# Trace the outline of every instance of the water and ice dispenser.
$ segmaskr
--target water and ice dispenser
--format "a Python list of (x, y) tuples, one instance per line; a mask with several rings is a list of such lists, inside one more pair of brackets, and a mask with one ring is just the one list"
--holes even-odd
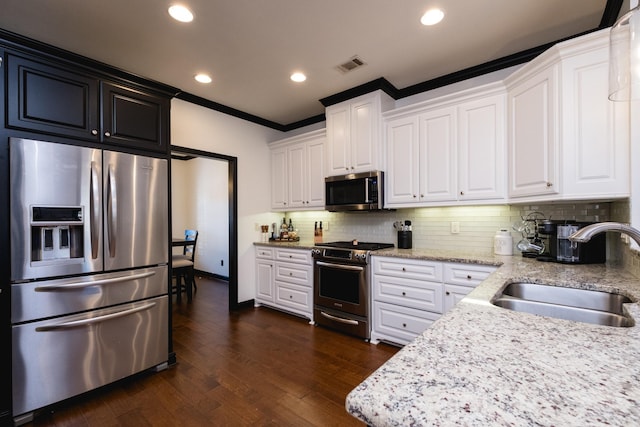
[(56, 206), (31, 206), (31, 263), (63, 263), (76, 258), (82, 258), (84, 253), (83, 247), (84, 223), (83, 210), (81, 206), (62, 207)]

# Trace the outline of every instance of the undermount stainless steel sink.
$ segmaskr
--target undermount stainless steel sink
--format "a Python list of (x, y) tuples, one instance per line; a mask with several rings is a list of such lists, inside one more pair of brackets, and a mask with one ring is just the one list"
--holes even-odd
[(510, 283), (497, 298), (492, 301), (493, 305), (516, 311), (557, 318), (614, 327), (629, 327), (634, 326), (634, 320), (623, 311), (623, 304), (634, 302), (627, 297), (619, 294), (591, 290), (579, 289), (522, 282)]

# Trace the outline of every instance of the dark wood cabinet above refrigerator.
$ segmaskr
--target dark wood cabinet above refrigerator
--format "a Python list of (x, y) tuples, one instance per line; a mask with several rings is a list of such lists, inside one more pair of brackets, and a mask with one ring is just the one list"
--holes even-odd
[(7, 84), (7, 127), (58, 136), (162, 152), (167, 152), (169, 144), (168, 138), (170, 98), (124, 82), (107, 80), (72, 67), (64, 67), (24, 55), (6, 53)]

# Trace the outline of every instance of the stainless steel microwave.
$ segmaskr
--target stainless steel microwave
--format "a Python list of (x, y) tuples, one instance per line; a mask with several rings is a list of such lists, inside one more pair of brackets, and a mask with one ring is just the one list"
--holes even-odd
[(325, 179), (325, 208), (329, 211), (373, 211), (383, 209), (384, 175), (382, 171), (367, 172), (327, 177)]

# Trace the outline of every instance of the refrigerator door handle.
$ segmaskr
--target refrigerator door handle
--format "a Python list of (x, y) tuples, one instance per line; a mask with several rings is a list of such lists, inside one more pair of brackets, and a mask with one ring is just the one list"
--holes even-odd
[(90, 190), (90, 234), (92, 259), (97, 259), (99, 252), (99, 228), (101, 224), (100, 217), (100, 196), (101, 192), (100, 191), (98, 174), (96, 162), (92, 160), (91, 165)]
[(116, 253), (117, 219), (117, 189), (115, 173), (113, 169), (113, 165), (109, 163), (108, 176), (107, 200), (108, 204), (107, 211), (107, 226), (109, 249), (109, 253), (112, 258), (114, 258)]
[(56, 324), (45, 325), (35, 328), (36, 332), (43, 332), (87, 326), (113, 319), (123, 317), (142, 311), (147, 310), (155, 306), (156, 302), (153, 302), (142, 306), (133, 308), (128, 310), (120, 311), (93, 318), (72, 321)]
[(125, 276), (111, 278), (107, 278), (93, 281), (86, 281), (78, 283), (68, 284), (48, 285), (36, 287), (33, 291), (40, 292), (47, 292), (71, 290), (80, 289), (93, 286), (107, 285), (112, 284), (136, 280), (146, 278), (155, 275), (155, 271), (148, 271), (148, 272)]

